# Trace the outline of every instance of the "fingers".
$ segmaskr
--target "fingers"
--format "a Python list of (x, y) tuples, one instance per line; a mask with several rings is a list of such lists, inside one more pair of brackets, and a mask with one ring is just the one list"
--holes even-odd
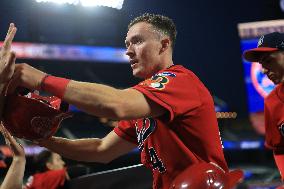
[(14, 25), (14, 23), (10, 23), (7, 34), (6, 33), (6, 38), (8, 34), (12, 32), (11, 31)]
[(4, 137), (10, 140), (13, 139), (13, 138), (9, 132), (4, 126), (1, 122), (0, 126), (0, 130)]
[(14, 66), (14, 64), (16, 60), (16, 54), (13, 50), (10, 54), (8, 63), (7, 63), (6, 67), (11, 67), (13, 64)]
[(4, 127), (2, 123), (0, 125), (0, 131), (4, 137), (7, 135), (7, 131), (5, 127)]
[(8, 74), (13, 74), (9, 72), (13, 72), (14, 67), (16, 59), (16, 55), (15, 52), (11, 52), (10, 54), (9, 52), (9, 57), (8, 61), (4, 67), (2, 73), (1, 72), (2, 78), (5, 78), (9, 76)]
[(16, 90), (16, 88), (20, 86), (22, 81), (21, 78), (23, 66), (20, 64), (16, 64), (18, 65), (15, 65), (14, 73), (13, 74), (7, 85), (6, 95), (7, 94), (13, 94)]
[(13, 139), (9, 132), (7, 130), (3, 125), (1, 122), (0, 126), (0, 130), (2, 134), (4, 137), (6, 144), (10, 146), (11, 142), (12, 140), (13, 142)]
[(15, 72), (8, 84), (7, 89), (7, 94), (11, 94), (15, 92), (16, 88), (20, 85), (20, 78), (19, 80), (20, 76), (20, 73), (16, 71)]
[(1, 68), (2, 66), (0, 73), (0, 84), (6, 83), (10, 80), (13, 75), (15, 67), (15, 64), (16, 56), (15, 52), (11, 52), (7, 53), (8, 57), (7, 56), (7, 61), (3, 61), (1, 64)]
[(4, 50), (10, 50), (12, 41), (13, 41), (14, 37), (16, 33), (17, 29), (13, 23), (11, 23), (7, 34), (5, 39), (3, 43), (3, 46)]
[(25, 154), (24, 149), (21, 144), (16, 141), (16, 140), (9, 132), (4, 126), (1, 122), (0, 126), (0, 130), (2, 134), (4, 137), (6, 143), (10, 148), (14, 157), (16, 156), (19, 157), (25, 157)]

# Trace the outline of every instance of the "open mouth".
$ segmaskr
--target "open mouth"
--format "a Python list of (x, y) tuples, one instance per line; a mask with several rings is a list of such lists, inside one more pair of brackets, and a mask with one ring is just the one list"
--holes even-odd
[(133, 65), (139, 62), (137, 61), (139, 60), (132, 59), (134, 60), (130, 60), (130, 64)]

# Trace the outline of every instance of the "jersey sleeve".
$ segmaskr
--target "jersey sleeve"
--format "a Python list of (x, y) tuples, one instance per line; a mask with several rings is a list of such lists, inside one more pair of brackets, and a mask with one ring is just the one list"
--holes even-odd
[(119, 121), (118, 126), (114, 128), (114, 132), (120, 137), (128, 141), (137, 145), (137, 140), (136, 135), (135, 126), (133, 122), (134, 121), (130, 121), (122, 120), (123, 121)]
[(199, 94), (198, 92), (197, 79), (188, 73), (181, 72), (177, 72), (171, 71), (173, 72), (165, 72), (159, 73), (149, 79), (144, 81), (133, 87), (133, 88), (143, 93), (146, 97), (165, 108), (169, 113), (169, 121), (172, 121), (175, 117), (188, 111), (189, 112), (193, 110), (201, 104)]

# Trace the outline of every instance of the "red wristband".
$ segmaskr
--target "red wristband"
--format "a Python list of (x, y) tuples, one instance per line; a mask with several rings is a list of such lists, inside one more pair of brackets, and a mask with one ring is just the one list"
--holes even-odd
[(60, 98), (63, 98), (64, 96), (65, 91), (67, 86), (70, 81), (70, 79), (62, 78), (49, 75), (46, 75), (42, 80), (41, 84), (41, 88), (42, 90), (50, 93)]

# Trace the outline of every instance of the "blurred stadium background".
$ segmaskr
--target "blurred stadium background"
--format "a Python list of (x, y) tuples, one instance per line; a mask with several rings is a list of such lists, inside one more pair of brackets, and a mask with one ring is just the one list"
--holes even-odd
[[(181, 1), (159, 0), (151, 1), (141, 0), (135, 1), (131, 0), (117, 1), (121, 3), (118, 7), (96, 6), (81, 6), (85, 5), (91, 5), (96, 1), (85, 2), (80, 5), (70, 3), (79, 1), (68, 1), (69, 3), (60, 3), (37, 2), (33, 0), (0, 0), (0, 38), (4, 39), (9, 22), (14, 22), (18, 28), (14, 48), (19, 58), (16, 62), (26, 62), (51, 74), (76, 80), (101, 83), (121, 88), (129, 87), (136, 84), (139, 80), (132, 77), (130, 67), (124, 54), (124, 41), (128, 22), (133, 18), (145, 12), (164, 14), (172, 18), (176, 23), (178, 32), (176, 45), (174, 53), (174, 63), (183, 65), (194, 71), (206, 85), (213, 95), (226, 157), (230, 168), (242, 168), (245, 172), (245, 180), (237, 188), (266, 189), (279, 185), (280, 177), (273, 160), (272, 153), (264, 148), (263, 98), (274, 86), (259, 72), (260, 68), (243, 60), (241, 56), (243, 50), (256, 46), (257, 38), (262, 34), (274, 31), (284, 32), (284, 14), (281, 8), (281, 0), (266, 0), (212, 1), (208, 0), (200, 1)], [(56, 135), (71, 138), (96, 137), (102, 137), (112, 129), (107, 120), (102, 120), (79, 111), (75, 107), (71, 107), (73, 118), (65, 120)], [(89, 173), (96, 173), (109, 170), (136, 165), (140, 163), (140, 155), (135, 151), (106, 165), (94, 163), (81, 163), (89, 168)], [(27, 141), (23, 141), (27, 155), (28, 161), (25, 175), (27, 176), (33, 171), (32, 156), (42, 150)], [(4, 138), (0, 137), (0, 148), (7, 157), (5, 162), (11, 162), (10, 153), (4, 142)], [(1, 168), (0, 177), (4, 176), (7, 170)], [(77, 162), (66, 160), (69, 165), (77, 164)]]

